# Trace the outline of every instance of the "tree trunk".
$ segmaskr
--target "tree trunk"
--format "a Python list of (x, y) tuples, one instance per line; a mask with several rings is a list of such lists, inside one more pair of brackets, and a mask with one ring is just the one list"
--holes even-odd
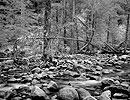
[(79, 35), (78, 33), (77, 24), (76, 25), (76, 29), (75, 27), (76, 32), (76, 36), (77, 42), (76, 40), (77, 47), (77, 51), (79, 51), (79, 43), (78, 39)]
[(107, 37), (107, 43), (109, 43), (110, 31), (110, 14), (109, 16), (108, 22), (108, 26)]
[[(56, 27), (57, 33), (57, 37), (59, 37), (59, 36), (61, 32), (62, 31), (58, 28), (59, 22), (59, 15), (58, 17), (59, 13), (59, 9), (57, 5), (56, 12)], [(57, 39), (57, 49), (56, 54), (58, 54), (60, 49), (59, 48), (60, 44), (59, 46), (60, 39)], [(59, 24), (62, 25), (62, 23)]]
[[(63, 16), (62, 19), (63, 17), (62, 22), (63, 20), (62, 24), (65, 24), (66, 22), (66, 0), (63, 0), (63, 7), (64, 5), (63, 10)], [(64, 29), (64, 35), (62, 36), (66, 37), (66, 27), (62, 28)], [(67, 42), (68, 41), (64, 40), (64, 44), (67, 44)]]
[(127, 23), (126, 30), (125, 39), (125, 43), (124, 41), (125, 45), (124, 47), (124, 51), (125, 53), (127, 48), (128, 42), (128, 36), (129, 30), (129, 26), (130, 14), (128, 14), (127, 17)]
[[(71, 3), (73, 5), (72, 12), (71, 20), (73, 23), (75, 16), (75, 0), (72, 0), (70, 4), (70, 9), (71, 7)], [(74, 51), (74, 41), (72, 39), (71, 46), (71, 52), (73, 55)], [(73, 31), (74, 27), (72, 25), (71, 30), (71, 38), (74, 38), (74, 29)]]
[(48, 36), (47, 35), (50, 29), (48, 28), (50, 28), (49, 17), (49, 16), (51, 12), (51, 1), (49, 0), (45, 0), (45, 7), (44, 20), (44, 27), (43, 32), (44, 42), (43, 55), (44, 57), (44, 55), (46, 52), (45, 53), (47, 46), (47, 41), (48, 43), (47, 38), (44, 38)]
[[(94, 17), (94, 11), (93, 6), (92, 4), (92, 8), (91, 19), (91, 37), (90, 35), (89, 43), (91, 43), (94, 35), (95, 22)], [(93, 52), (93, 47), (91, 46), (89, 46), (90, 53)]]
[(47, 57), (46, 48), (47, 50), (48, 43), (47, 36), (50, 30), (50, 25), (49, 18), (51, 11), (51, 1), (49, 0), (45, 0), (45, 8), (44, 12), (45, 10), (44, 15), (44, 23), (43, 34), (44, 42), (43, 53), (42, 60), (46, 61)]

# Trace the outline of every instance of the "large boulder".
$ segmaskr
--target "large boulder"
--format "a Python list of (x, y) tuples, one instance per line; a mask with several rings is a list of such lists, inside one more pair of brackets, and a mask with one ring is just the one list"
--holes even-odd
[(70, 86), (66, 86), (68, 87), (65, 87), (59, 90), (58, 96), (58, 100), (79, 100), (78, 91), (77, 93), (76, 89)]

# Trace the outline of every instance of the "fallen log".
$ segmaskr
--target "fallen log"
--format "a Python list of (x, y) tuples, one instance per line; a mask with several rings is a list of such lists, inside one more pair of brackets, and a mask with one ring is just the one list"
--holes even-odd
[(103, 43), (107, 46), (105, 47), (109, 47), (107, 48), (111, 51), (109, 52), (117, 53), (121, 53), (118, 49), (116, 50), (117, 49), (105, 42)]

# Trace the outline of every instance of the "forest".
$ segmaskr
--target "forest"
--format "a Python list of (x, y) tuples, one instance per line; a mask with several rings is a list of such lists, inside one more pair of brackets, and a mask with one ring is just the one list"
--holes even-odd
[(0, 0), (0, 100), (130, 100), (130, 30), (129, 32), (130, 24), (130, 0)]

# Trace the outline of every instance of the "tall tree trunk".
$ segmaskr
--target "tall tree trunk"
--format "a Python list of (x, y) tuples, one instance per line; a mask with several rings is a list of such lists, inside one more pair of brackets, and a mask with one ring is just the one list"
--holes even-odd
[[(62, 18), (63, 23), (61, 24), (65, 24), (66, 22), (66, 2), (68, 1), (64, 0), (63, 1), (63, 7), (64, 5), (63, 10), (63, 20)], [(66, 37), (66, 27), (62, 28), (64, 29), (64, 33), (63, 37)], [(64, 40), (64, 44), (67, 44), (67, 42), (68, 41)]]
[[(59, 9), (57, 5), (56, 12), (56, 27), (57, 33), (57, 37), (59, 37), (60, 29), (58, 28), (59, 22), (59, 16), (58, 12), (59, 14)], [(57, 55), (59, 51), (59, 41), (61, 40), (57, 39)]]
[(47, 42), (47, 38), (46, 38), (50, 29), (50, 25), (49, 18), (51, 11), (51, 1), (49, 0), (45, 0), (45, 7), (44, 20), (44, 27), (43, 32), (44, 42), (43, 55), (43, 56), (47, 53), (44, 51), (46, 51), (48, 40)]
[(79, 50), (79, 46), (78, 35), (79, 37), (77, 26), (77, 20), (75, 19), (76, 7), (76, 0), (73, 0), (73, 13), (72, 11), (73, 17), (73, 21), (75, 24), (74, 23), (74, 27), (76, 34), (76, 39), (77, 39), (76, 43), (77, 49), (76, 47), (77, 51), (76, 52), (80, 51)]
[(76, 36), (77, 42), (76, 40), (77, 52), (78, 52), (80, 48), (79, 47), (79, 43), (78, 38), (79, 36), (77, 26), (78, 28), (77, 23), (77, 21), (75, 25)]
[(125, 39), (125, 43), (124, 41), (125, 45), (124, 47), (124, 51), (125, 53), (127, 48), (128, 42), (128, 37), (129, 29), (129, 25), (130, 21), (129, 23), (130, 18), (130, 14), (128, 14), (127, 17), (127, 23), (126, 30)]
[(22, 15), (21, 27), (24, 28), (25, 20), (25, 7), (26, 9), (24, 2), (24, 0), (21, 0), (21, 17)]
[[(75, 14), (75, 0), (72, 0), (70, 4), (70, 9), (72, 4), (73, 6), (71, 12), (72, 12), (71, 21), (74, 22)], [(71, 46), (71, 52), (73, 55), (74, 51), (74, 41), (72, 39)], [(71, 38), (74, 38), (74, 29), (73, 31), (74, 27), (72, 25), (71, 30)]]
[(109, 43), (110, 31), (110, 16), (109, 14), (108, 24), (107, 37), (107, 43)]
[[(93, 2), (91, 15), (91, 27), (92, 31), (91, 29), (91, 35), (89, 41), (89, 43), (91, 43), (94, 35), (95, 24), (94, 15), (94, 9), (93, 8), (94, 4), (94, 0)], [(90, 54), (93, 50), (93, 48), (90, 44), (89, 46)]]

